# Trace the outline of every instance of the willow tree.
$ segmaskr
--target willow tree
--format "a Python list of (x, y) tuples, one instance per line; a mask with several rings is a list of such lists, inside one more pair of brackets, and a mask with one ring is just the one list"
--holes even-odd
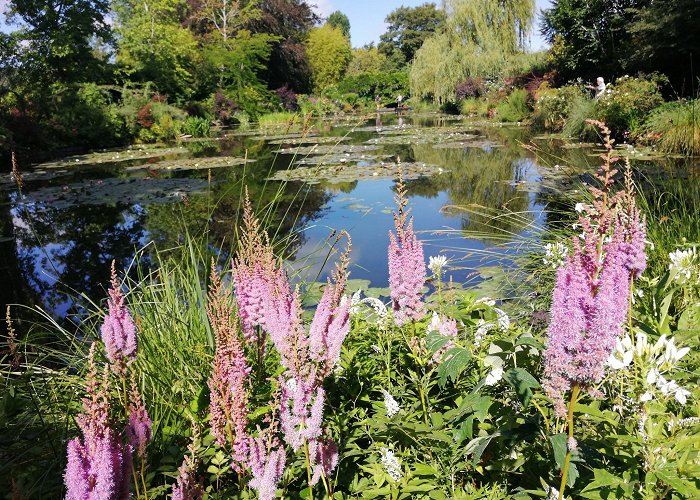
[(480, 77), (491, 78), (499, 76), (510, 67), (516, 56), (524, 50), (525, 42), (534, 20), (535, 0), (445, 0), (443, 4), (447, 17), (444, 29), (427, 39), (416, 53), (410, 72), (411, 94), (423, 97), (429, 97), (439, 103), (453, 100), (456, 86), (468, 77)]

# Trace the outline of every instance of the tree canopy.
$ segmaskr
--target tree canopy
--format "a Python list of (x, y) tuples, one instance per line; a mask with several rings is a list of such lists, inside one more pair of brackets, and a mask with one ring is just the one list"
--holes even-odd
[(445, 12), (437, 7), (435, 3), (426, 3), (415, 7), (400, 7), (389, 14), (384, 21), (388, 24), (386, 32), (380, 36), (379, 50), (394, 61), (411, 62), (416, 52), (422, 45), (425, 39), (441, 28), (445, 20)]
[(444, 29), (428, 38), (417, 52), (410, 71), (411, 88), (414, 95), (431, 98), (441, 103), (454, 99), (456, 86), (470, 76), (494, 77), (508, 70), (514, 57), (523, 50), (527, 34), (533, 22), (535, 4), (534, 0), (446, 0), (445, 7), (447, 17)]
[(312, 29), (306, 42), (307, 53), (312, 70), (312, 76), (315, 89), (322, 90), (339, 82), (344, 75), (352, 56), (349, 40), (344, 36), (341, 30), (325, 23), (322, 27)]
[(340, 11), (335, 11), (328, 16), (327, 23), (331, 26), (340, 29), (344, 36), (350, 40), (350, 29), (351, 27), (349, 19), (345, 14)]

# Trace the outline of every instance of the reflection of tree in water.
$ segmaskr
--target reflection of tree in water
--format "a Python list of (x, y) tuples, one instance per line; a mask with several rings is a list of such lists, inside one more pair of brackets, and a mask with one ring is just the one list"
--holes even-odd
[(505, 147), (488, 150), (477, 148), (435, 148), (430, 145), (412, 145), (415, 161), (442, 166), (449, 172), (433, 177), (428, 180), (413, 181), (409, 182), (409, 194), (434, 195), (441, 191), (447, 192), (455, 208), (450, 210), (456, 215), (462, 215), (462, 229), (493, 235), (522, 230), (522, 221), (518, 222), (509, 217), (493, 218), (496, 214), (505, 212), (526, 212), (529, 206), (529, 194), (516, 189), (515, 183), (524, 179), (526, 163), (515, 161), (525, 156), (523, 152), (511, 150)]
[(265, 182), (268, 170), (265, 162), (258, 160), (253, 166), (263, 166), (246, 171), (240, 168), (221, 169), (213, 174), (218, 182), (214, 183), (210, 194), (199, 194), (174, 204), (148, 206), (145, 226), (151, 238), (160, 245), (164, 243), (171, 244), (184, 243), (185, 234), (197, 236), (208, 230), (209, 244), (223, 251), (226, 257), (238, 238), (238, 228), (241, 222), (243, 188), (247, 187), (255, 208), (271, 235), (290, 257), (303, 242), (303, 233), (293, 233), (293, 229), (305, 224), (319, 216), (322, 206), (331, 198), (321, 186), (298, 183)]
[(141, 228), (142, 210), (137, 207), (128, 208), (114, 205), (85, 205), (59, 209), (44, 205), (31, 205), (19, 204), (15, 198), (11, 209), (20, 271), (31, 288), (43, 298), (44, 306), (62, 316), (76, 312), (75, 305), (66, 296), (83, 293), (90, 299), (99, 301), (104, 296), (105, 286), (109, 281), (111, 259), (115, 259), (118, 267), (126, 267), (133, 256), (135, 248), (144, 234)]

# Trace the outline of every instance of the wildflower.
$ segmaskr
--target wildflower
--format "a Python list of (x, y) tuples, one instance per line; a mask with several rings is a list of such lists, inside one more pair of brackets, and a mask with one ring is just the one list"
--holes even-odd
[(400, 463), (398, 459), (395, 455), (393, 451), (385, 447), (381, 447), (380, 450), (381, 458), (381, 462), (387, 474), (396, 482), (400, 481), (403, 476)]
[(294, 451), (298, 451), (305, 441), (314, 440), (321, 436), (322, 431), (323, 409), (325, 398), (325, 392), (323, 387), (317, 385), (313, 373), (305, 379), (290, 378), (285, 383), (282, 378), (279, 383), (283, 384), (280, 407), (280, 423), (284, 438)]
[(359, 290), (352, 295), (350, 310), (350, 314), (353, 315), (358, 314), (360, 310), (360, 305), (366, 305), (373, 310), (377, 317), (381, 319), (387, 315), (387, 309), (382, 301), (374, 297), (369, 297), (361, 298), (362, 291)]
[(545, 255), (542, 260), (544, 264), (553, 269), (557, 269), (564, 266), (566, 262), (566, 258), (568, 254), (568, 250), (567, 246), (560, 242), (548, 243), (545, 246)]
[(396, 324), (400, 326), (411, 320), (418, 320), (422, 318), (425, 312), (425, 306), (422, 300), (422, 288), (426, 279), (424, 257), (422, 243), (415, 235), (412, 218), (407, 221), (409, 210), (405, 210), (407, 202), (405, 195), (405, 189), (402, 179), (399, 180), (397, 200), (398, 212), (394, 212), (394, 223), (397, 234), (389, 233), (390, 243), (388, 249), (389, 279)]
[(107, 356), (115, 373), (125, 376), (127, 363), (135, 358), (137, 349), (136, 328), (127, 308), (125, 302), (116, 273), (114, 260), (112, 261), (111, 276), (111, 287), (109, 291), (108, 312), (101, 327), (101, 337), (105, 345)]
[(685, 250), (679, 250), (669, 253), (670, 264), (669, 269), (674, 280), (681, 284), (696, 282), (700, 274), (699, 270), (700, 266), (696, 247), (692, 247)]
[(250, 487), (258, 492), (258, 496), (259, 500), (273, 500), (276, 496), (276, 489), (284, 471), (286, 458), (284, 449), (268, 428), (268, 433), (252, 440), (250, 450), (249, 462), (253, 478), (249, 482)]
[(447, 264), (448, 260), (446, 256), (442, 255), (434, 257), (433, 256), (429, 257), (429, 262), (428, 267), (433, 274), (434, 275), (439, 277), (441, 274), (443, 269)]
[(572, 436), (568, 438), (567, 443), (567, 449), (570, 451), (575, 451), (577, 448), (577, 440)]
[(131, 446), (122, 444), (121, 436), (110, 427), (109, 416), (110, 399), (109, 394), (109, 380), (108, 371), (104, 372), (101, 382), (98, 382), (97, 370), (94, 361), (95, 348), (94, 343), (88, 357), (87, 397), (83, 399), (83, 412), (75, 418), (83, 436), (82, 441), (78, 436), (67, 444), (67, 465), (64, 476), (64, 481), (67, 489), (66, 500), (81, 500), (124, 499), (129, 497), (131, 465)]
[(309, 452), (311, 457), (314, 468), (314, 473), (311, 480), (311, 486), (317, 484), (321, 477), (329, 477), (337, 465), (339, 457), (337, 445), (332, 439), (325, 439), (327, 440), (315, 441), (311, 443)]
[(248, 451), (247, 416), (247, 403), (248, 399), (246, 387), (247, 377), (250, 371), (238, 335), (237, 325), (233, 318), (230, 292), (222, 286), (221, 279), (212, 260), (211, 281), (208, 294), (207, 312), (214, 334), (216, 344), (212, 371), (208, 383), (211, 394), (210, 406), (212, 433), (220, 446), (224, 446), (232, 436), (234, 442), (228, 443), (232, 448), (233, 453), (234, 469), (240, 473), (243, 469)]
[(623, 240), (620, 251), (625, 255), (625, 264), (634, 278), (638, 278), (646, 268), (647, 263), (645, 250), (646, 242), (646, 224), (644, 216), (640, 215), (640, 211), (633, 205), (625, 211), (621, 211), (619, 215), (620, 219), (619, 225), (620, 229), (623, 233)]
[(144, 405), (133, 374), (132, 375), (130, 396), (128, 426), (126, 430), (129, 443), (135, 451), (136, 450), (142, 462), (145, 458), (145, 450), (148, 443), (152, 437), (152, 423), (150, 418)]
[(391, 394), (387, 390), (382, 389), (381, 391), (384, 397), (384, 403), (386, 410), (387, 415), (390, 419), (400, 411), (400, 406)]

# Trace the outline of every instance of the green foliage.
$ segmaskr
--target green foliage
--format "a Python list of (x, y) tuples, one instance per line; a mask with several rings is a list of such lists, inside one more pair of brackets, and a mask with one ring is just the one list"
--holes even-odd
[(643, 139), (656, 145), (660, 151), (671, 153), (679, 153), (689, 155), (700, 155), (700, 104), (697, 99), (688, 101), (679, 101), (667, 103), (655, 109), (646, 117), (643, 127), (644, 134)]
[(550, 88), (547, 86), (538, 90), (535, 106), (535, 110), (532, 118), (534, 126), (544, 130), (557, 131), (561, 131), (567, 122), (577, 101), (584, 99), (586, 96), (583, 89), (577, 85), (568, 85), (557, 88)]
[(374, 73), (365, 73), (354, 75), (350, 75), (343, 79), (338, 85), (339, 91), (343, 93), (355, 93), (360, 97), (369, 100), (373, 100), (376, 95), (380, 96), (384, 102), (391, 102), (395, 101), (396, 96), (400, 94), (406, 96), (410, 95), (408, 83), (408, 76), (406, 72), (378, 72)]
[(378, 73), (385, 67), (387, 58), (384, 54), (374, 47), (367, 47), (365, 48), (354, 49), (352, 53), (352, 59), (347, 69), (346, 77), (357, 76), (364, 73)]
[(392, 60), (394, 65), (397, 69), (413, 60), (415, 54), (429, 36), (441, 29), (445, 21), (445, 12), (438, 8), (435, 3), (425, 3), (415, 7), (408, 7), (402, 6), (394, 10), (386, 17), (385, 21), (388, 25), (386, 32), (380, 36), (379, 51), (386, 55), (388, 59)]
[(568, 115), (563, 130), (564, 134), (570, 137), (585, 139), (591, 139), (596, 137), (596, 133), (585, 121), (596, 117), (596, 102), (586, 96), (575, 96), (571, 102), (568, 111)]
[(312, 75), (315, 89), (321, 91), (327, 87), (338, 83), (342, 78), (352, 57), (352, 52), (348, 40), (339, 29), (327, 25), (311, 30), (306, 45), (307, 53), (312, 70)]
[(330, 14), (327, 20), (327, 24), (335, 28), (339, 29), (346, 38), (350, 41), (350, 30), (351, 26), (348, 18), (345, 14), (340, 11), (335, 11)]
[(496, 117), (502, 121), (507, 122), (517, 122), (521, 121), (527, 117), (530, 111), (528, 104), (528, 95), (526, 89), (515, 89), (504, 101), (496, 106)]
[(469, 77), (479, 77), (491, 79), (508, 74), (523, 46), (524, 36), (528, 31), (534, 17), (534, 3), (530, 0), (521, 0), (505, 3), (492, 0), (482, 0), (475, 2), (460, 0), (447, 1), (448, 15), (445, 30), (427, 38), (416, 55), (410, 70), (411, 89), (413, 94), (422, 98), (430, 98), (438, 103), (455, 102), (455, 87)]
[(619, 132), (628, 132), (633, 136), (638, 134), (645, 119), (652, 110), (663, 103), (663, 98), (659, 89), (659, 81), (657, 77), (653, 76), (649, 78), (640, 77), (636, 78), (624, 76), (617, 79), (613, 85), (609, 85), (604, 95), (596, 101), (596, 113), (598, 118), (605, 122), (611, 130)]
[(211, 120), (205, 117), (187, 116), (180, 126), (180, 132), (197, 138), (210, 137), (212, 132), (211, 127)]

